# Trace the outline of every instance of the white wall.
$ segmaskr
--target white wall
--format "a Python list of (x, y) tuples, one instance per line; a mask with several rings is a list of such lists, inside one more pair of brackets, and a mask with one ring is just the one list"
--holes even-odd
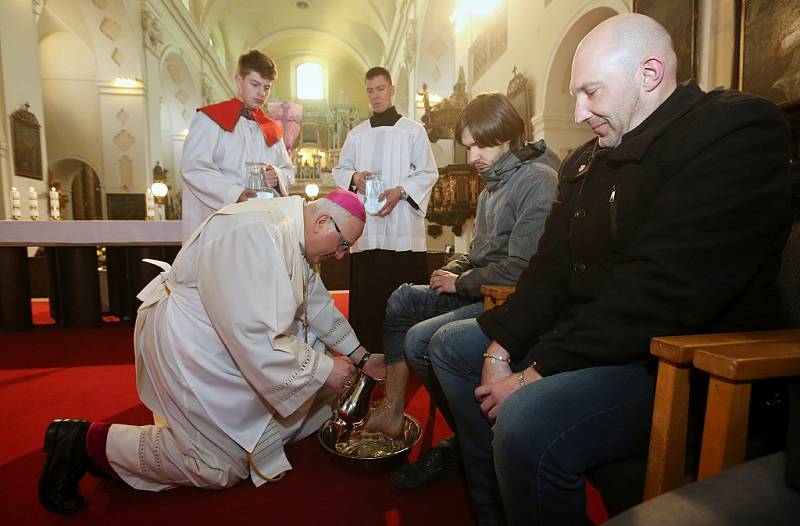
[(46, 136), (50, 163), (67, 158), (75, 158), (83, 160), (96, 169), (102, 165), (102, 143), (99, 125), (100, 121), (99, 108), (97, 97), (95, 59), (91, 50), (75, 34), (64, 32), (54, 32), (46, 36), (39, 44), (39, 52), (43, 92), (45, 117), (48, 123)]
[[(35, 115), (42, 127), (40, 132), (43, 172), (47, 165), (47, 145), (44, 139), (46, 130), (37, 50), (36, 23), (31, 0), (3, 0), (0, 4), (0, 65), (3, 82), (2, 91), (3, 102), (0, 113), (4, 124), (0, 130), (6, 136), (0, 136), (0, 171), (2, 178), (0, 185), (6, 218), (10, 216), (10, 187), (15, 186), (21, 191), (23, 212), (27, 209), (27, 188), (33, 186), (40, 195), (46, 190), (46, 172), (44, 181), (13, 175), (13, 150), (11, 144), (11, 130), (6, 127), (11, 114), (18, 110), (25, 102), (30, 105), (29, 111)], [(4, 150), (2, 144), (8, 145)]]

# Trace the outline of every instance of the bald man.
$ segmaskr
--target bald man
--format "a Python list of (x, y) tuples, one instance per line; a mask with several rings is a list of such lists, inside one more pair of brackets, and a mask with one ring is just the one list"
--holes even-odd
[(788, 130), (780, 111), (769, 102), (729, 90), (703, 93), (694, 81), (676, 85), (676, 57), (666, 30), (650, 18), (632, 13), (609, 18), (588, 34), (575, 52), (570, 88), (576, 99), (575, 121), (589, 125), (597, 137), (580, 147), (561, 165), (558, 192), (537, 250), (509, 301), (474, 320), (456, 321), (434, 335), (429, 347), (432, 368), (456, 423), (468, 485), (480, 524), (582, 524), (586, 521), (584, 483), (586, 471), (607, 463), (647, 454), (657, 364), (647, 350), (653, 336), (773, 328), (780, 320), (776, 280), (782, 248), (789, 228)]

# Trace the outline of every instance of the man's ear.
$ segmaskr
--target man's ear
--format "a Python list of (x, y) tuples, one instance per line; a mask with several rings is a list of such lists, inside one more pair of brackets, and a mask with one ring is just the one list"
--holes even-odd
[(645, 91), (650, 92), (657, 88), (661, 83), (664, 77), (665, 69), (666, 69), (663, 60), (658, 57), (650, 56), (642, 63), (642, 86)]
[(326, 213), (321, 213), (315, 218), (314, 223), (314, 232), (320, 232), (325, 225), (330, 219), (330, 215)]

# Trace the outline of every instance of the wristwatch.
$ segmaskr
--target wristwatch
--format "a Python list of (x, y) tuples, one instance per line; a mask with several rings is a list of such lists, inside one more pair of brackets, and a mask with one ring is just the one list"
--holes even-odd
[(398, 186), (401, 192), (400, 196), (400, 200), (407, 200), (408, 196), (407, 192), (405, 190), (402, 186)]
[(364, 354), (356, 365), (356, 368), (363, 370), (363, 368), (371, 356), (371, 353), (367, 352), (364, 353), (366, 354)]

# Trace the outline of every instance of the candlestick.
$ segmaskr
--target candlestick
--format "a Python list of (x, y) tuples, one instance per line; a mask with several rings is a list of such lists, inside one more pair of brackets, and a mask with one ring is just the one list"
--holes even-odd
[(16, 187), (12, 187), (11, 192), (11, 216), (13, 220), (17, 220), (21, 219), (21, 207), (20, 194)]
[(51, 187), (49, 194), (50, 216), (50, 220), (61, 220), (60, 210), (59, 193), (55, 188), (56, 187)]
[(29, 211), (30, 219), (35, 221), (39, 220), (38, 201), (38, 194), (34, 188), (35, 187), (29, 187)]
[(155, 219), (155, 205), (153, 193), (150, 189), (146, 189), (146, 220), (151, 221)]

